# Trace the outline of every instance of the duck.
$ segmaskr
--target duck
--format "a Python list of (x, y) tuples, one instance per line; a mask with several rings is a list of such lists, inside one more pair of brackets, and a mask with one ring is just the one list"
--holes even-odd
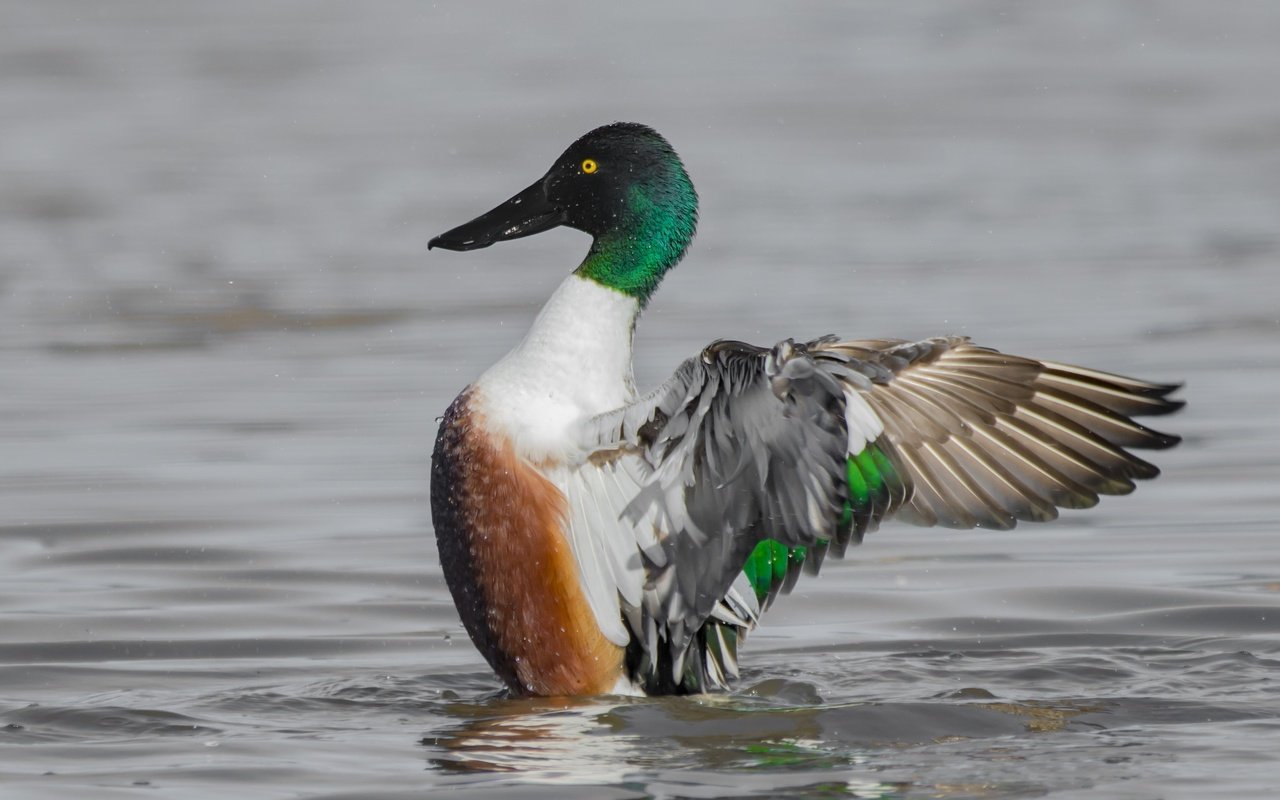
[(498, 206), (428, 241), (428, 250), (470, 251), (565, 226), (592, 237), (584, 259), (553, 292), (518, 345), (461, 391), (441, 417), (431, 462), (430, 503), (440, 565), (464, 628), (497, 677), (514, 696), (702, 694), (729, 690), (739, 675), (738, 647), (773, 601), (891, 518), (917, 525), (1001, 529), (1055, 519), (1059, 510), (1092, 507), (1102, 495), (1125, 495), (1160, 470), (1131, 451), (1173, 447), (1180, 438), (1148, 428), (1133, 418), (1172, 413), (1184, 403), (1169, 396), (1180, 384), (1154, 383), (1063, 363), (1004, 354), (963, 337), (846, 340), (833, 335), (761, 346), (730, 340), (716, 340), (679, 365), (667, 381), (641, 395), (634, 384), (632, 357), (636, 323), (665, 275), (683, 259), (698, 226), (698, 195), (672, 144), (650, 126), (619, 121), (590, 131), (572, 143), (539, 179)]

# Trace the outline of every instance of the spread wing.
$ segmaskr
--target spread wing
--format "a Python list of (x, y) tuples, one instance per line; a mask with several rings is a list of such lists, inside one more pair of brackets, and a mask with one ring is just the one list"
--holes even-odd
[(801, 571), (816, 572), (829, 548), (838, 554), (895, 511), (914, 524), (1008, 528), (1020, 520), (1052, 519), (1059, 508), (1092, 506), (1101, 494), (1127, 494), (1136, 479), (1154, 477), (1156, 468), (1126, 451), (1126, 447), (1169, 447), (1178, 440), (1132, 422), (1131, 415), (1167, 413), (1182, 405), (1165, 397), (1176, 387), (1151, 384), (1080, 368), (1004, 355), (957, 338), (910, 343), (894, 340), (841, 342), (829, 337), (804, 344), (785, 341), (770, 349), (719, 341), (682, 365), (671, 379), (633, 404), (590, 420), (583, 432), (584, 460), (560, 479), (570, 501), (570, 538), (589, 600), (607, 635), (628, 647), (631, 672), (670, 690), (701, 690), (733, 676), (735, 642), (779, 590), (789, 588)]

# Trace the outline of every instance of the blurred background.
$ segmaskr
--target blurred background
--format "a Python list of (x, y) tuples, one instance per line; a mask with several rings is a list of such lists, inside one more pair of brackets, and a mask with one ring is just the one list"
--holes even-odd
[[(1105, 794), (1264, 790), (1280, 708), (1272, 685), (1280, 649), (1280, 457), (1280, 47), (1280, 6), (1266, 2), (901, 3), (897, 4), (646, 3), (642, 7), (565, 3), (0, 1), (0, 749), (0, 778), (20, 797), (166, 787), (177, 796), (216, 796), (246, 780), (260, 797), (410, 791), (429, 785), (496, 793), (535, 780), (601, 797), (801, 793), (821, 784), (858, 796), (1011, 796), (1091, 786)], [(649, 123), (680, 151), (702, 197), (702, 224), (691, 254), (657, 294), (637, 333), (637, 379), (650, 386), (713, 338), (966, 335), (1000, 349), (1187, 385), (1188, 411), (1156, 424), (1188, 437), (1182, 448), (1155, 456), (1167, 475), (1131, 497), (1014, 534), (921, 531), (892, 525), (778, 605), (744, 652), (749, 671), (729, 706), (609, 705), (559, 712), (490, 699), (497, 686), (461, 630), (437, 566), (426, 491), (435, 420), (458, 391), (517, 342), (544, 299), (583, 256), (586, 237), (567, 229), (469, 254), (426, 252), (426, 240), (523, 189), (579, 134), (614, 119)], [(742, 743), (722, 736), (760, 706), (787, 709)], [(993, 755), (993, 737), (1017, 759), (1037, 758), (1035, 778)], [(651, 743), (685, 735), (679, 757)]]

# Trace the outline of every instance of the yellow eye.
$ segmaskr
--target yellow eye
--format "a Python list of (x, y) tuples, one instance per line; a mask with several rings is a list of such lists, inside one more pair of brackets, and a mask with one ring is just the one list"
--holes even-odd
[(591, 174), (596, 172), (598, 168), (598, 163), (594, 160), (589, 158), (581, 161), (581, 168), (584, 174)]

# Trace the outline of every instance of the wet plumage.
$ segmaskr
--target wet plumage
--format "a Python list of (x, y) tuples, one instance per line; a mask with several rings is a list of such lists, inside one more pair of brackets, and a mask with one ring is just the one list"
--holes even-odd
[(465, 251), (565, 224), (593, 235), (585, 261), (554, 294), (520, 345), (466, 389), (442, 423), (433, 463), (432, 506), (442, 565), (465, 625), (477, 646), (511, 690), (534, 695), (636, 690), (651, 693), (696, 692), (726, 687), (737, 674), (737, 645), (771, 601), (891, 516), (914, 524), (998, 528), (1055, 518), (1059, 507), (1088, 508), (1104, 494), (1124, 494), (1159, 471), (1128, 449), (1170, 447), (1179, 440), (1136, 423), (1132, 417), (1169, 413), (1182, 404), (1167, 397), (1176, 387), (999, 353), (956, 336), (922, 341), (820, 339), (763, 346), (717, 341), (685, 361), (662, 386), (637, 397), (630, 372), (635, 319), (665, 273), (681, 259), (696, 226), (696, 194), (675, 152), (654, 130), (621, 122), (591, 132), (573, 144), (543, 178), (498, 208), (433, 240), (432, 245)]

